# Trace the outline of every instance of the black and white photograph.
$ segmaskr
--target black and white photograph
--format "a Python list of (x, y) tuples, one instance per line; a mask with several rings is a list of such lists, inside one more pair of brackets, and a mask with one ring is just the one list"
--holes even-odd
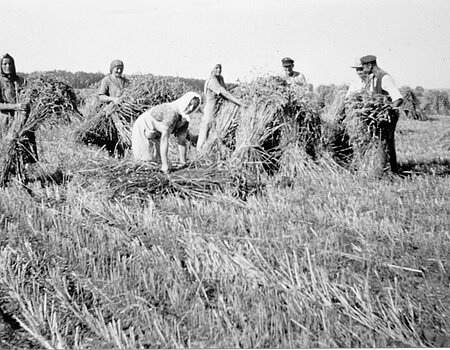
[(374, 348), (450, 348), (450, 0), (0, 0), (0, 349), (98, 349), (253, 348), (257, 349)]

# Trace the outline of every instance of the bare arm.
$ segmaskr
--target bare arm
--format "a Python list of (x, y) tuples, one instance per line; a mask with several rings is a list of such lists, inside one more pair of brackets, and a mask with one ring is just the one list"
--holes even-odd
[(169, 140), (169, 134), (167, 130), (166, 131), (161, 133), (160, 146), (160, 152), (162, 165), (161, 166), (161, 170), (164, 172), (168, 172), (169, 168), (168, 158)]
[(25, 111), (27, 108), (27, 104), (25, 103), (16, 103), (18, 104), (10, 103), (0, 103), (0, 111), (9, 111), (13, 110), (16, 111)]
[(224, 88), (222, 92), (221, 90), (221, 94), (226, 98), (232, 102), (242, 107), (244, 106), (243, 102), (239, 100), (239, 99), (234, 96), (229, 92), (226, 90)]
[(99, 96), (99, 100), (102, 102), (108, 103), (111, 102), (115, 103), (120, 99), (117, 97), (112, 97), (107, 95), (101, 94)]
[(394, 108), (397, 108), (401, 106), (403, 102), (403, 98), (398, 98), (400, 99), (395, 100), (392, 105), (393, 105)]
[(241, 101), (230, 93), (227, 89), (218, 82), (217, 79), (209, 79), (208, 89), (212, 90), (214, 93), (219, 94), (225, 98), (238, 105), (242, 107), (244, 106), (243, 102)]

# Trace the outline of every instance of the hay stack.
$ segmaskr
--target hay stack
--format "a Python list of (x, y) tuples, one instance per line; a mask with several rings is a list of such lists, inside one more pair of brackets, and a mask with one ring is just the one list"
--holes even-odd
[(217, 112), (208, 140), (205, 146), (205, 153), (210, 158), (228, 158), (232, 164), (239, 165), (250, 168), (257, 173), (275, 171), (280, 165), (281, 155), (286, 148), (296, 144), (301, 145), (310, 156), (315, 156), (316, 149), (320, 133), (320, 121), (317, 109), (312, 100), (312, 96), (307, 89), (295, 85), (290, 87), (283, 78), (276, 77), (261, 77), (252, 82), (242, 84), (233, 89), (233, 94), (245, 102), (247, 108), (240, 108), (229, 102), (224, 102)]
[(28, 78), (26, 84), (21, 91), (18, 97), (18, 101), (27, 101), (30, 105), (30, 110), (28, 114), (22, 113), (16, 113), (11, 126), (6, 137), (1, 140), (0, 145), (1, 158), (0, 169), (0, 185), (5, 186), (11, 175), (16, 174), (23, 178), (24, 161), (27, 151), (29, 135), (37, 130), (40, 126), (51, 126), (58, 123), (66, 123), (71, 121), (73, 117), (80, 118), (80, 113), (78, 112), (75, 93), (71, 87), (65, 83), (59, 80), (46, 75), (37, 75)]
[(384, 135), (395, 127), (397, 121), (395, 115), (396, 111), (393, 110), (392, 105), (388, 98), (383, 95), (364, 93), (358, 93), (350, 96), (346, 103), (346, 117), (343, 122), (354, 152), (353, 165), (359, 173), (370, 175), (381, 176), (383, 173), (389, 160), (389, 155), (387, 151)]
[(348, 85), (336, 85), (332, 84), (330, 85), (319, 85), (316, 89), (315, 97), (318, 107), (321, 112), (328, 108), (334, 103), (338, 95), (342, 95), (342, 92), (346, 92), (348, 89)]
[(151, 75), (131, 76), (128, 85), (125, 89), (117, 104), (102, 105), (98, 102), (93, 109), (86, 110), (84, 122), (75, 133), (76, 140), (88, 144), (94, 144), (100, 146), (104, 146), (111, 152), (118, 151), (119, 155), (131, 147), (131, 135), (132, 125), (139, 115), (151, 107), (162, 103), (174, 101), (193, 88), (176, 78), (168, 77), (159, 77)]
[(353, 153), (348, 133), (342, 121), (345, 117), (345, 106), (347, 87), (335, 91), (334, 99), (322, 109), (320, 116), (322, 121), (321, 146), (321, 152), (327, 157), (329, 157), (342, 166), (347, 166), (351, 161)]
[(435, 90), (425, 90), (421, 99), (421, 109), (428, 115), (450, 115), (450, 107), (449, 96), (447, 91)]
[(428, 119), (426, 115), (420, 108), (420, 102), (415, 93), (412, 89), (404, 85), (400, 90), (403, 96), (402, 113), (406, 118), (416, 120), (420, 120), (424, 121)]

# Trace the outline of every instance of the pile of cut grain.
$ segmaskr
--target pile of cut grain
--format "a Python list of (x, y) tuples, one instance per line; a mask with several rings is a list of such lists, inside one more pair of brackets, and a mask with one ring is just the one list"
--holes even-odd
[(449, 95), (447, 91), (441, 90), (437, 90), (433, 89), (431, 90), (424, 90), (422, 95), (419, 97), (420, 101), (420, 108), (428, 115), (450, 115), (450, 108)]
[(321, 145), (321, 154), (331, 158), (339, 164), (346, 167), (351, 160), (353, 153), (350, 143), (349, 136), (342, 121), (345, 117), (345, 106), (347, 87), (334, 91), (334, 98), (322, 108), (320, 115), (322, 122)]
[(104, 146), (108, 151), (113, 152), (117, 151), (120, 154), (131, 147), (131, 135), (132, 125), (138, 116), (150, 108), (156, 105), (167, 102), (172, 102), (193, 88), (183, 82), (178, 78), (166, 77), (160, 77), (152, 75), (142, 75), (138, 76), (130, 76), (129, 82), (120, 98), (118, 103), (105, 105), (98, 102), (91, 108), (86, 110), (84, 121), (75, 133), (76, 140), (88, 144), (94, 144), (100, 146)]
[(353, 150), (353, 159), (352, 164), (358, 172), (366, 174), (378, 176), (382, 174), (385, 168), (388, 157), (384, 143), (384, 136), (395, 127), (397, 121), (395, 115), (396, 111), (393, 109), (392, 104), (387, 96), (376, 94), (370, 94), (365, 92), (351, 95), (346, 102), (346, 116), (343, 122), (345, 130), (349, 137), (349, 141)]
[(245, 200), (250, 195), (258, 192), (263, 187), (254, 174), (237, 169), (232, 169), (214, 162), (190, 162), (187, 166), (167, 174), (159, 172), (160, 164), (153, 163), (139, 164), (124, 160), (109, 160), (101, 162), (91, 162), (90, 168), (81, 171), (91, 182), (93, 177), (105, 178), (109, 188), (111, 198), (126, 199), (157, 199), (169, 195), (176, 195), (183, 198), (205, 198), (217, 193), (227, 193), (237, 198)]
[(79, 118), (81, 117), (78, 111), (76, 97), (74, 90), (68, 85), (62, 81), (44, 74), (39, 74), (28, 78), (25, 84), (17, 97), (19, 102), (25, 102), (29, 103), (30, 109), (28, 113), (21, 113), (17, 112), (9, 129), (7, 136), (0, 141), (1, 162), (0, 165), (0, 185), (3, 186), (8, 182), (11, 176), (15, 174), (24, 179), (24, 160), (29, 132), (33, 133), (41, 126), (51, 126), (55, 124), (71, 122), (74, 117)]
[(315, 157), (320, 136), (320, 119), (311, 93), (304, 87), (296, 85), (288, 85), (283, 78), (269, 76), (258, 78), (249, 83), (243, 83), (233, 89), (233, 94), (245, 102), (246, 107), (242, 108), (230, 102), (223, 102), (219, 108), (213, 123), (208, 140), (205, 145), (205, 155), (210, 158), (228, 159), (233, 165), (248, 168), (257, 173), (267, 172), (271, 173), (282, 167), (284, 150), (295, 145), (302, 147), (309, 156)]
[(421, 110), (420, 106), (420, 102), (415, 93), (411, 88), (407, 86), (403, 86), (400, 90), (403, 97), (403, 103), (401, 109), (404, 116), (409, 119), (419, 120), (423, 120), (423, 121), (428, 119), (425, 113)]

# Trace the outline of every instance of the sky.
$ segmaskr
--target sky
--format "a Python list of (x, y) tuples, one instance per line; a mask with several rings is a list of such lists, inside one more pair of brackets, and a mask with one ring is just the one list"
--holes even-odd
[(259, 75), (281, 73), (281, 58), (288, 56), (295, 60), (295, 70), (301, 71), (313, 85), (349, 83), (356, 78), (355, 71), (351, 67), (360, 56), (370, 54), (377, 55), (380, 68), (391, 74), (398, 86), (422, 86), (426, 88), (450, 88), (450, 0), (162, 0), (0, 0), (0, 53), (8, 53), (15, 58), (17, 71), (27, 73), (35, 71), (60, 70), (108, 73), (110, 61), (121, 58), (125, 64), (124, 74), (148, 73), (204, 79), (208, 76), (216, 63), (222, 63), (225, 82), (250, 80)]

